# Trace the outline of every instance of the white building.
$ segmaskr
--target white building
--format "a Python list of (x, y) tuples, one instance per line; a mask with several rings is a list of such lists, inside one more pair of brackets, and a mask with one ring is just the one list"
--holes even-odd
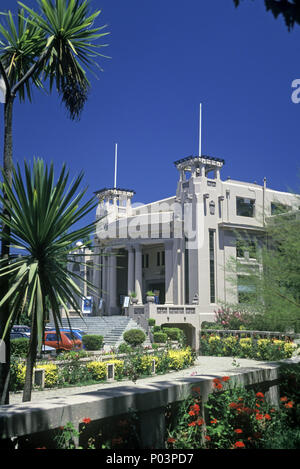
[[(244, 257), (244, 262), (259, 268), (259, 240), (263, 237), (266, 218), (276, 213), (279, 206), (285, 210), (299, 209), (299, 199), (293, 194), (280, 192), (266, 188), (266, 180), (262, 185), (228, 179), (223, 182), (221, 175), (224, 160), (207, 156), (191, 156), (175, 162), (179, 175), (175, 196), (136, 207), (131, 203), (135, 191), (115, 188), (96, 191), (99, 202), (96, 216), (98, 221), (95, 242), (98, 255), (96, 262), (100, 267), (94, 268), (94, 283), (99, 290), (101, 314), (111, 315), (120, 314), (124, 297), (135, 291), (138, 303), (129, 307), (126, 312), (138, 319), (153, 317), (157, 323), (188, 324), (197, 331), (202, 321), (213, 321), (216, 309), (223, 303), (237, 303), (242, 297), (245, 287), (239, 284), (239, 277), (237, 273), (235, 288), (228, 276), (228, 266), (231, 258)], [(158, 303), (147, 303), (146, 294), (149, 289), (157, 293)], [(246, 247), (241, 248), (238, 243), (239, 235), (245, 238)]]

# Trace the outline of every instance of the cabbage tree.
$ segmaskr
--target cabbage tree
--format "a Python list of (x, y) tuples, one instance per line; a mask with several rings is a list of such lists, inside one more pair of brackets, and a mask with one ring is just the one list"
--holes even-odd
[[(12, 179), (13, 157), (13, 117), (14, 103), (17, 96), (22, 103), (25, 99), (31, 100), (32, 87), (42, 88), (48, 86), (51, 92), (55, 87), (72, 120), (79, 119), (87, 99), (90, 83), (86, 72), (101, 69), (97, 59), (104, 56), (99, 50), (107, 44), (99, 44), (97, 40), (110, 33), (102, 31), (106, 26), (95, 26), (94, 24), (101, 11), (97, 10), (90, 12), (88, 0), (36, 0), (38, 12), (20, 2), (18, 14), (14, 16), (10, 11), (0, 16), (0, 70), (1, 80), (0, 84), (5, 96), (4, 113), (4, 140), (3, 167), (7, 184), (11, 187)], [(4, 219), (2, 227), (1, 259), (8, 259), (10, 254), (9, 244), (4, 240), (9, 239), (9, 212), (3, 211)], [(7, 385), (8, 379), (10, 353), (9, 334), (6, 341), (7, 360), (6, 364), (0, 364), (0, 394)], [(7, 322), (9, 311), (9, 304), (5, 303), (0, 309), (0, 337)], [(6, 279), (2, 277), (0, 285), (0, 299), (8, 292), (8, 285)], [(8, 403), (8, 394), (4, 401)]]
[[(61, 309), (67, 311), (69, 306), (81, 315), (81, 309), (77, 298), (83, 299), (83, 294), (75, 280), (84, 280), (77, 274), (68, 270), (67, 254), (76, 250), (76, 241), (90, 235), (94, 230), (94, 222), (80, 228), (78, 224), (82, 223), (82, 218), (97, 206), (94, 198), (82, 201), (87, 191), (79, 189), (83, 175), (81, 174), (67, 187), (69, 175), (64, 165), (55, 183), (53, 164), (48, 167), (41, 159), (34, 160), (32, 168), (25, 162), (23, 176), (19, 165), (12, 171), (12, 188), (5, 174), (2, 189), (6, 196), (0, 195), (0, 202), (9, 214), (9, 220), (4, 220), (4, 216), (0, 214), (0, 220), (9, 224), (10, 234), (6, 239), (14, 253), (10, 255), (9, 262), (0, 261), (0, 276), (9, 282), (9, 289), (0, 301), (0, 307), (7, 303), (10, 305), (9, 314), (4, 333), (8, 333), (10, 325), (17, 321), (20, 315), (25, 311), (31, 320), (31, 332), (23, 400), (27, 401), (31, 399), (32, 376), (37, 350), (42, 347), (45, 323), (48, 319), (50, 309), (58, 334), (61, 323)], [(82, 264), (73, 252), (70, 263)], [(93, 289), (93, 285), (88, 282), (89, 288)]]

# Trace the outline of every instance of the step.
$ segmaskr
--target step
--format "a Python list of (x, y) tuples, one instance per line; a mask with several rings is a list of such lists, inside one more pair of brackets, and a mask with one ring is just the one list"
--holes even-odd
[[(123, 336), (124, 332), (131, 329), (140, 329), (145, 332), (143, 328), (136, 323), (133, 319), (125, 316), (106, 316), (104, 317), (86, 317), (82, 318), (78, 317), (72, 318), (62, 318), (62, 327), (69, 328), (69, 321), (73, 329), (79, 328), (88, 334), (93, 334), (102, 335), (104, 339), (104, 345), (109, 346), (118, 347), (123, 341), (124, 343)], [(150, 341), (148, 335), (144, 345), (150, 345)]]

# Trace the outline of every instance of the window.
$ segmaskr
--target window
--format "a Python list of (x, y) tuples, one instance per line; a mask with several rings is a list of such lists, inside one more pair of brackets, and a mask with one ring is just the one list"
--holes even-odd
[(143, 254), (142, 257), (142, 268), (149, 268), (149, 254)]
[[(257, 259), (257, 245), (255, 241), (253, 240), (242, 240), (238, 239), (236, 242), (236, 254), (238, 258), (244, 258), (249, 256), (249, 258), (253, 259)], [(247, 253), (249, 254), (247, 256), (246, 252)]]
[(239, 216), (250, 217), (254, 217), (255, 204), (255, 200), (253, 199), (244, 198), (240, 197), (236, 197), (236, 207), (237, 215)]
[(157, 266), (160, 266), (160, 252), (157, 252)]
[(165, 251), (160, 251), (162, 252), (157, 252), (157, 266), (165, 266)]
[(215, 297), (215, 231), (213, 230), (209, 230), (209, 252), (210, 272), (210, 301), (211, 303), (215, 303), (216, 298)]
[(252, 280), (247, 276), (245, 275), (246, 276), (239, 275), (238, 278), (237, 291), (238, 289), (238, 303), (244, 303), (248, 304), (253, 302), (256, 301), (257, 297), (256, 287)]
[(272, 202), (271, 205), (271, 215), (277, 215), (283, 213), (285, 213), (291, 210), (291, 207), (280, 203), (274, 202)]
[(46, 341), (52, 341), (50, 342), (54, 341), (58, 341), (57, 336), (56, 334), (47, 334), (46, 337)]

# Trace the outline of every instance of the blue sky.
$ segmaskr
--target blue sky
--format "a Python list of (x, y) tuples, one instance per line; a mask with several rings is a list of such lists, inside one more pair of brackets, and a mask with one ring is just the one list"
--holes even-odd
[[(199, 103), (203, 102), (203, 154), (226, 159), (226, 163), (222, 173), (222, 179), (230, 178), (261, 183), (266, 175), (268, 186), (278, 190), (297, 190), (299, 185), (299, 143), (300, 105), (291, 101), (291, 82), (300, 77), (300, 26), (289, 33), (281, 18), (276, 20), (265, 9), (261, 0), (245, 0), (237, 10), (231, 0), (126, 0), (91, 0), (91, 7), (103, 10), (96, 24), (107, 24), (111, 35), (104, 39), (110, 44), (105, 51), (111, 58), (100, 60), (104, 71), (97, 80), (91, 77), (92, 89), (80, 122), (70, 122), (55, 92), (50, 97), (37, 91), (32, 104), (16, 104), (14, 114), (14, 160), (21, 162), (34, 156), (43, 157), (47, 162), (53, 160), (58, 170), (65, 161), (73, 176), (83, 169), (90, 194), (101, 188), (113, 186), (114, 177), (114, 146), (117, 141), (119, 150), (118, 186), (136, 190), (135, 201), (146, 203), (175, 194), (178, 175), (172, 162), (198, 152), (198, 131)], [(14, 0), (1, 0), (1, 11), (18, 5)], [(35, 5), (35, 0), (23, 0), (30, 6)], [(3, 139), (0, 124), (1, 148)]]

